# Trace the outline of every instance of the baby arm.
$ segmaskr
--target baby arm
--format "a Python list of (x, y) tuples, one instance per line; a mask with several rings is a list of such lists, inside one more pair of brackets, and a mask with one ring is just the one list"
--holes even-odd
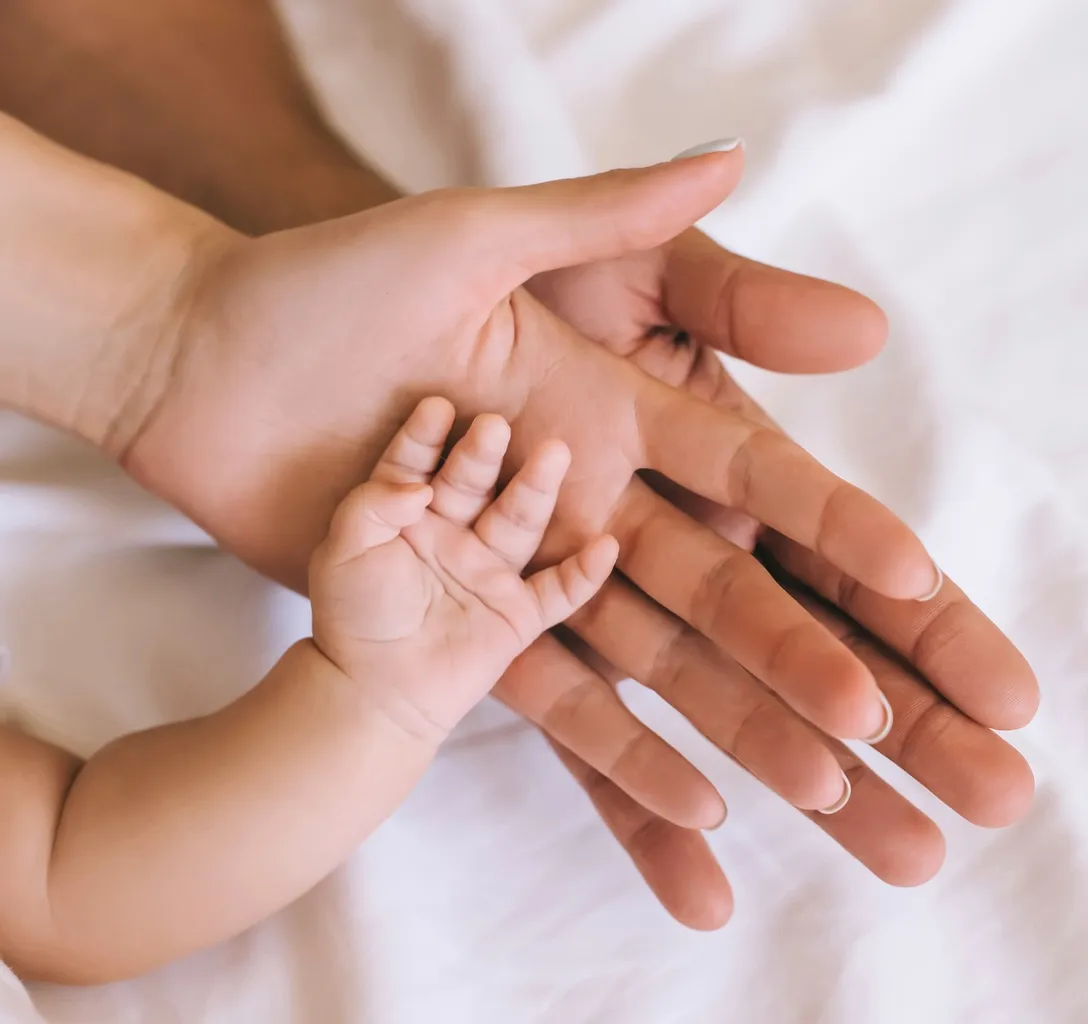
[(421, 403), (394, 440), (369, 481), (346, 498), (311, 568), (315, 637), (293, 647), (257, 687), (219, 713), (121, 738), (82, 765), (57, 749), (9, 730), (0, 736), (0, 955), (25, 977), (89, 983), (132, 975), (242, 931), (301, 895), (332, 871), (408, 794), (455, 723), (488, 692), (511, 661), (538, 636), (594, 596), (616, 561), (616, 541), (601, 537), (559, 565), (522, 577), (548, 523), (570, 457), (560, 443), (540, 447), (496, 499), (493, 493), (510, 431), (499, 417), (480, 416), (442, 464), (442, 451), (454, 418), (449, 402), (430, 398)]
[(434, 750), (408, 743), (359, 700), (349, 683), (308, 641), (292, 648), (253, 691), (215, 715), (122, 737), (81, 765), (61, 751), (11, 731), (0, 732), (0, 815), (6, 826), (0, 840), (0, 956), (23, 978), (89, 984), (133, 975), (241, 931), (307, 890), (341, 861), (379, 820), (373, 808), (391, 797), (394, 777), (422, 771)]

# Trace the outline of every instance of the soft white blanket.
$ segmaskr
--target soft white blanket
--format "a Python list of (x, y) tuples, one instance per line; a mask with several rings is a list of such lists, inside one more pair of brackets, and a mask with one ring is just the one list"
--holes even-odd
[[(854, 283), (884, 303), (894, 322), (891, 346), (871, 368), (837, 379), (786, 381), (742, 370), (743, 378), (790, 430), (835, 468), (884, 498), (919, 529), (940, 561), (1023, 646), (1043, 679), (1044, 708), (1020, 739), (1040, 782), (1035, 811), (1017, 828), (991, 834), (966, 826), (910, 785), (949, 835), (949, 862), (933, 884), (903, 892), (878, 884), (805, 821), (727, 765), (712, 765), (731, 805), (730, 823), (713, 839), (738, 891), (736, 919), (719, 935), (688, 934), (665, 917), (537, 736), (494, 705), (476, 712), (410, 802), (344, 869), (295, 906), (239, 940), (139, 981), (86, 992), (38, 986), (29, 994), (51, 1022), (489, 1024), (704, 1024), (1083, 1023), (1088, 1012), (1088, 519), (1088, 344), (1088, 4), (1072, 0), (283, 0), (302, 53), (338, 125), (378, 164), (411, 189), (464, 180), (509, 183), (653, 161), (709, 138), (740, 133), (748, 139), (749, 179), (707, 228), (747, 254)], [(46, 733), (87, 753), (118, 732), (215, 707), (252, 682), (308, 624), (305, 604), (259, 580), (80, 446), (10, 417), (0, 418), (0, 642), (12, 651), (3, 705)], [(0, 1019), (29, 1012), (0, 968)]]

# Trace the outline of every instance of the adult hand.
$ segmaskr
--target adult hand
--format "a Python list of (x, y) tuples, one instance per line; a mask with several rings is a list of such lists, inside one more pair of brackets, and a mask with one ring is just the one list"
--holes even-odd
[[(340, 498), (371, 469), (385, 443), (421, 395), (444, 394), (467, 416), (496, 411), (512, 424), (512, 469), (541, 439), (558, 436), (572, 449), (572, 468), (540, 557), (551, 561), (605, 530), (620, 539), (622, 573), (605, 588), (598, 618), (580, 626), (587, 642), (615, 663), (624, 647), (633, 663), (664, 622), (689, 623), (705, 652), (722, 651), (785, 700), (760, 699), (760, 733), (799, 750), (785, 770), (749, 765), (796, 805), (813, 809), (835, 804), (844, 790), (838, 763), (787, 704), (834, 736), (863, 737), (882, 731), (887, 712), (871, 672), (743, 550), (683, 514), (636, 475), (645, 468), (776, 528), (891, 600), (917, 598), (933, 588), (936, 571), (917, 539), (882, 506), (830, 474), (780, 434), (688, 391), (673, 388), (577, 332), (518, 286), (529, 277), (556, 267), (656, 249), (722, 200), (740, 174), (737, 153), (519, 190), (435, 193), (388, 205), (351, 218), (251, 241), (218, 229), (200, 245), (175, 324), (152, 363), (173, 367), (149, 404), (152, 411), (132, 435), (116, 435), (117, 452), (138, 479), (179, 506), (252, 565), (302, 588), (306, 563)], [(591, 720), (591, 708), (554, 717), (554, 736), (668, 820), (690, 827), (713, 826), (724, 813), (717, 793), (688, 763), (626, 715), (622, 733), (575, 737), (567, 725)], [(575, 685), (586, 669), (551, 639), (532, 651), (533, 668), (544, 675), (536, 696)], [(677, 645), (671, 656), (704, 672), (708, 657)]]
[[(854, 790), (846, 807), (832, 816), (808, 813), (811, 819), (878, 875), (892, 884), (912, 885), (930, 878), (943, 860), (944, 841), (936, 826), (841, 745), (812, 731), (784, 731), (789, 716), (757, 680), (674, 617), (661, 612), (633, 638), (619, 633), (627, 592), (615, 590), (574, 621), (582, 636), (592, 629), (599, 657), (542, 693), (533, 651), (504, 678), (496, 694), (513, 708), (531, 715), (561, 745), (557, 750), (664, 905), (681, 920), (700, 927), (721, 924), (732, 901), (725, 878), (702, 836), (657, 815), (633, 759), (619, 759), (604, 770), (576, 754), (587, 748), (634, 749), (649, 742), (613, 697), (613, 682), (630, 675), (654, 689), (723, 750), (794, 803), (807, 773), (827, 750), (846, 771)], [(989, 730), (1017, 728), (1029, 722), (1039, 701), (1035, 678), (1019, 652), (949, 579), (929, 603), (889, 601), (758, 521), (660, 482), (656, 485), (692, 517), (773, 564), (779, 580), (871, 669), (894, 711), (892, 729), (876, 748), (969, 821), (991, 828), (1012, 823), (1029, 808), (1034, 784), (1029, 767), (1015, 750)], [(715, 353), (723, 352), (769, 369), (804, 373), (847, 369), (876, 355), (885, 340), (885, 318), (872, 303), (847, 289), (759, 264), (724, 250), (695, 229), (654, 250), (541, 275), (528, 287), (578, 330), (665, 382), (773, 427), (769, 419), (730, 377)], [(717, 585), (711, 575), (701, 589), (711, 615)], [(618, 638), (606, 647), (598, 637)]]
[[(119, 1), (97, 11), (93, 27), (77, 18), (25, 18), (14, 8), (11, 39), (33, 34), (33, 51), (76, 51), (64, 42), (94, 28), (97, 56), (108, 50), (112, 59), (63, 63), (69, 73), (36, 90), (30, 65), (16, 59), (0, 86), (5, 104), (62, 141), (132, 170), (196, 202), (208, 204), (239, 226), (262, 230), (334, 215), (364, 205), (386, 191), (321, 127), (278, 40), (270, 10), (259, 4), (236, 8), (204, 0), (169, 5), (155, 17), (176, 29), (150, 38), (132, 6)], [(848, 293), (731, 258), (691, 231), (677, 243), (617, 262), (598, 262), (554, 279), (557, 307), (594, 337), (636, 345), (644, 368), (678, 384), (690, 357), (694, 387), (708, 362), (700, 344), (674, 354), (666, 336), (646, 345), (634, 326), (715, 321), (699, 338), (761, 364), (788, 370), (843, 368), (870, 356), (883, 337), (883, 320), (872, 306)], [(728, 908), (721, 875), (698, 835), (668, 826), (586, 766), (611, 774), (651, 808), (706, 796), (706, 783), (671, 759), (622, 709), (610, 687), (562, 649), (541, 649), (541, 695), (522, 685), (506, 689), (508, 703), (540, 719), (582, 756), (576, 771), (591, 782), (596, 798), (672, 911), (692, 924), (719, 924)], [(114, 422), (114, 450), (123, 451), (146, 414), (141, 400), (160, 400), (159, 382), (186, 346), (166, 344), (148, 360), (127, 339), (148, 317), (126, 315), (92, 346), (85, 325), (72, 317), (71, 302), (54, 303), (60, 341), (46, 346), (40, 325), (13, 335), (0, 354), (13, 404), (100, 442), (107, 417)], [(989, 638), (973, 611), (943, 611), (951, 590), (947, 586), (938, 600), (924, 606), (881, 602), (861, 587), (841, 602), (856, 615), (849, 627), (865, 636), (860, 623), (904, 644), (925, 635), (943, 672), (983, 687), (991, 671), (1031, 708), (1035, 686), (1001, 640)], [(126, 256), (120, 279), (136, 293), (173, 258), (156, 240), (163, 234), (156, 201), (128, 203), (128, 188), (112, 188), (61, 208), (72, 279), (83, 279), (90, 268), (112, 281), (101, 238), (140, 254), (134, 274)], [(755, 768), (746, 747), (767, 722), (763, 699), (740, 700), (751, 688), (725, 684), (711, 657), (686, 640), (658, 648), (668, 657), (658, 670), (633, 673), (672, 692), (702, 729), (728, 750), (731, 726), (742, 759)], [(1005, 820), (1026, 803), (1031, 778), (1021, 766), (989, 767), (969, 749), (957, 766), (947, 760), (966, 744), (950, 744), (945, 710), (926, 688), (914, 704), (888, 684), (897, 724), (882, 750), (911, 725), (913, 707), (926, 712), (908, 744), (918, 774), (962, 774), (979, 809), (1002, 807)], [(940, 858), (932, 830), (895, 827), (870, 842), (884, 866), (867, 859), (886, 876), (915, 881)], [(144, 467), (169, 492), (187, 491), (186, 505), (215, 517), (214, 481), (231, 475), (227, 467), (202, 487), (191, 449), (178, 467), (196, 482), (175, 475), (170, 464)], [(35, 239), (41, 238), (42, 211), (56, 209), (56, 195), (80, 195), (73, 180), (60, 187), (39, 173), (25, 178), (43, 183), (41, 204), (29, 203)], [(191, 43), (194, 18), (208, 29), (203, 36), (230, 35), (229, 61), (217, 61)], [(223, 116), (209, 119), (206, 95), (243, 76), (245, 102), (217, 104)], [(862, 793), (829, 824), (844, 828), (850, 815), (861, 816), (873, 833), (885, 827), (880, 815), (861, 814)], [(305, 555), (289, 556), (292, 540), (285, 533), (280, 557), (269, 561), (298, 582)], [(28, 296), (27, 275), (9, 274), (8, 316)], [(50, 274), (30, 273), (29, 280), (63, 280), (56, 252), (50, 254)], [(358, 338), (363, 353), (342, 361), (345, 367), (363, 366), (372, 338)], [(148, 79), (165, 53), (177, 75)], [(99, 303), (112, 292), (97, 280), (84, 296)], [(169, 445), (148, 445), (146, 459), (174, 457)], [(169, 96), (147, 98), (147, 81), (167, 83)], [(357, 452), (361, 470), (382, 444), (377, 440)], [(822, 758), (807, 785), (814, 791), (829, 768)], [(89, 252), (72, 244), (77, 223), (85, 228)], [(28, 248), (15, 245), (13, 267), (26, 268)], [(123, 84), (132, 95), (118, 93), (117, 61), (127, 62)], [(122, 232), (110, 214), (117, 206), (127, 213)], [(741, 535), (754, 534), (753, 521), (738, 520)], [(17, 188), (7, 190), (26, 213), (28, 205)], [(722, 379), (720, 401), (732, 401), (727, 379)], [(237, 453), (230, 449), (217, 463), (225, 468)], [(109, 97), (109, 123), (97, 117)], [(269, 375), (267, 396), (274, 404), (276, 387)], [(863, 651), (883, 650), (869, 638)], [(729, 710), (718, 729), (717, 709)], [(268, 524), (266, 508), (253, 517)], [(40, 373), (25, 372), (37, 359)], [(719, 530), (726, 517), (713, 512)]]

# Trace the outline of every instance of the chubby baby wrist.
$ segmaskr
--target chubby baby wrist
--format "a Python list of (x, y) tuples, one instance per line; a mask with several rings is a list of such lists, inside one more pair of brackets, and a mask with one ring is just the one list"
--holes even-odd
[(391, 650), (388, 656), (380, 654), (353, 659), (350, 665), (343, 666), (333, 657), (329, 656), (315, 639), (309, 639), (296, 646), (299, 653), (308, 658), (329, 684), (345, 689), (350, 694), (352, 709), (367, 730), (376, 730), (421, 752), (435, 753), (449, 737), (450, 728), (430, 715), (407, 696), (401, 684), (406, 672), (412, 671)]

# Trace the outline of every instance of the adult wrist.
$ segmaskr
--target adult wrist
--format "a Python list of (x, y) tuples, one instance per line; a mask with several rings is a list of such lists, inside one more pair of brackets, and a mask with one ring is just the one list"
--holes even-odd
[(229, 243), (234, 234), (209, 217), (134, 178), (75, 155), (47, 141), (11, 119), (0, 117), (0, 352), (0, 401), (26, 414), (69, 431), (118, 456), (123, 452), (152, 410), (175, 360), (180, 312), (201, 269), (219, 247)]

